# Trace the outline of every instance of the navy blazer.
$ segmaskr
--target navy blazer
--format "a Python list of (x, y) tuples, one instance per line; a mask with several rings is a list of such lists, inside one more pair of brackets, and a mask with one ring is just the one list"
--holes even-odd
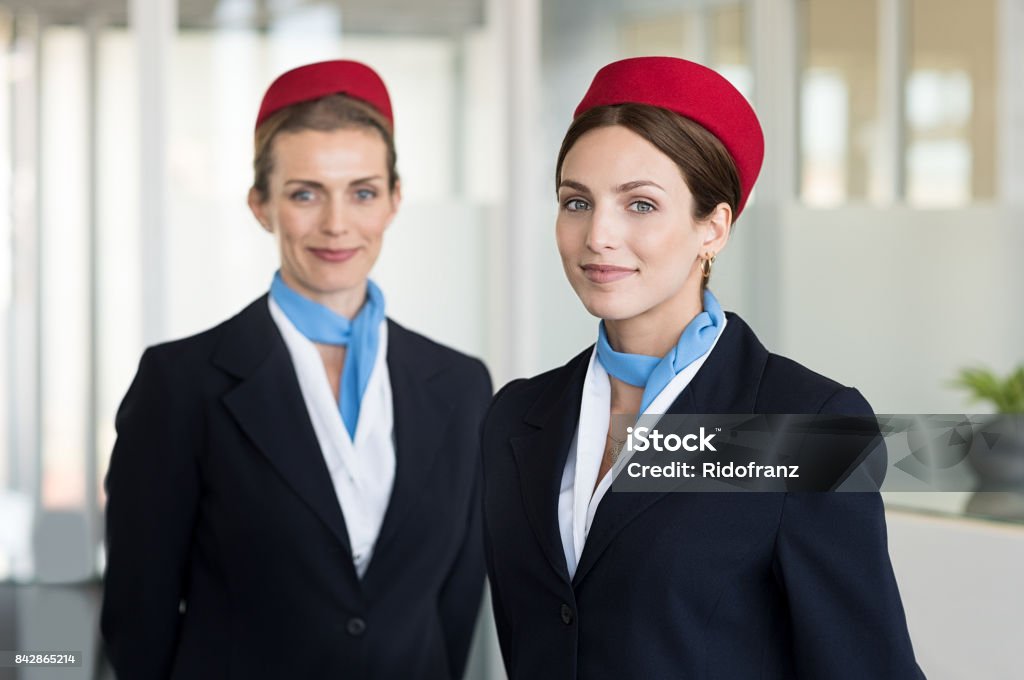
[(480, 518), (480, 423), (492, 395), (489, 375), (483, 364), (388, 321), (387, 361), (393, 395), (396, 471), (392, 494), (368, 570), (361, 580), (356, 576), (343, 515), (313, 429), (288, 351), (262, 296), (233, 318), (200, 335), (147, 349), (117, 416), (118, 435), (107, 477), (107, 565), (101, 623), (108, 653), (120, 680), (201, 679), (360, 678), (446, 680), (462, 676), (483, 589), (484, 572)]
[[(574, 578), (568, 576), (556, 515), (562, 472), (578, 420), (583, 383), (590, 355), (589, 348), (564, 366), (527, 380), (510, 383), (495, 398), (484, 425), (484, 526), (489, 578), (503, 660), (511, 680), (624, 678), (726, 680), (806, 678), (816, 680), (900, 680), (923, 678), (915, 660), (887, 549), (883, 507), (878, 492), (808, 493), (607, 493), (599, 505)], [(705, 364), (670, 407), (669, 413), (872, 413), (859, 393), (766, 350), (743, 320), (730, 312), (726, 329)]]

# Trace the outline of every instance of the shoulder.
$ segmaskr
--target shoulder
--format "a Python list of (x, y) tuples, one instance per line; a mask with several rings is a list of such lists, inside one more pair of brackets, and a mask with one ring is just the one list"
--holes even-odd
[(485, 432), (488, 428), (501, 429), (521, 423), (530, 413), (535, 413), (542, 418), (553, 406), (569, 404), (572, 400), (571, 388), (576, 385), (582, 386), (583, 381), (593, 347), (587, 348), (565, 364), (532, 377), (513, 380), (500, 389), (493, 399), (485, 421)]
[(563, 365), (549, 370), (529, 378), (522, 378), (511, 381), (502, 388), (495, 397), (495, 407), (500, 406), (507, 409), (519, 407), (526, 408), (539, 402), (547, 402), (561, 398), (563, 391), (577, 378), (582, 378), (589, 362), (593, 346), (589, 346)]
[(856, 389), (846, 386), (807, 367), (790, 358), (771, 352), (765, 348), (749, 325), (737, 314), (727, 311), (728, 325), (706, 364), (715, 378), (705, 386), (703, 397), (709, 401), (722, 400), (722, 394), (731, 395), (732, 401), (755, 413), (779, 413), (802, 414), (827, 413), (858, 415), (871, 413), (870, 407)]
[(765, 364), (758, 393), (758, 406), (789, 413), (828, 413), (854, 415), (868, 414), (872, 412), (871, 407), (857, 389), (843, 384), (814, 371), (788, 357), (770, 353)]
[(440, 343), (401, 325), (389, 318), (388, 323), (388, 334), (389, 356), (398, 356), (422, 366), (428, 366), (434, 369), (434, 379), (476, 392), (486, 392), (488, 399), (492, 393), (489, 371), (481, 360)]
[[(225, 387), (227, 378), (215, 366), (218, 353), (242, 357), (247, 346), (254, 346), (267, 342), (267, 338), (256, 338), (247, 343), (237, 338), (233, 343), (243, 347), (225, 348), (233, 333), (242, 337), (252, 336), (252, 328), (261, 326), (254, 321), (263, 309), (267, 323), (272, 325), (263, 296), (229, 319), (211, 328), (187, 337), (159, 343), (148, 347), (141, 356), (135, 376), (119, 407), (116, 420), (119, 431), (123, 431), (130, 421), (150, 423), (154, 414), (173, 412), (181, 416), (185, 414), (200, 414), (208, 396)], [(180, 417), (175, 420), (180, 424), (187, 421)], [(262, 333), (266, 337), (268, 328), (263, 328)]]
[(417, 332), (403, 326), (392, 319), (388, 317), (388, 344), (397, 351), (415, 356), (419, 360), (433, 364), (438, 364), (447, 369), (458, 369), (471, 370), (475, 367), (482, 366), (482, 362), (476, 358), (440, 343)]
[(248, 349), (268, 343), (275, 329), (267, 304), (267, 295), (262, 295), (231, 317), (212, 327), (192, 335), (152, 345), (146, 349), (140, 363), (171, 368), (176, 375), (193, 376), (196, 370), (210, 366), (215, 356), (222, 352), (231, 352), (230, 344), (243, 345)]

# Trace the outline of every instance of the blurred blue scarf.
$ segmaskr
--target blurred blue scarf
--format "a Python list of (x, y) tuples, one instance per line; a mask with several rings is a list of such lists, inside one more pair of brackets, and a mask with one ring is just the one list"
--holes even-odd
[(385, 316), (383, 294), (372, 280), (367, 281), (366, 300), (352, 321), (326, 307), (301, 295), (286, 284), (278, 271), (274, 276), (269, 294), (288, 318), (303, 335), (312, 342), (324, 344), (346, 346), (347, 350), (340, 381), (339, 398), (340, 413), (351, 438), (355, 439), (360, 407), (376, 358), (379, 345), (379, 327)]

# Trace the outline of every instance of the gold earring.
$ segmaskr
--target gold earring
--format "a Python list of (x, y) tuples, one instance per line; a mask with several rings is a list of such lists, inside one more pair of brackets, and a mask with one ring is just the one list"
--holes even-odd
[(701, 260), (700, 266), (703, 277), (706, 279), (710, 277), (713, 265), (716, 257), (714, 253), (710, 252), (705, 254)]

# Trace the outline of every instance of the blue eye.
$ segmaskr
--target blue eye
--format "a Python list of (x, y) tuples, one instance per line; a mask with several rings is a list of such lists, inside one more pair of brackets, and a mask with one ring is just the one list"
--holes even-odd
[(589, 208), (589, 204), (584, 200), (577, 198), (572, 198), (565, 202), (564, 205), (565, 209), (571, 212), (575, 212), (587, 210)]
[(367, 201), (372, 199), (376, 197), (377, 193), (375, 190), (364, 188), (357, 190), (355, 194), (357, 199), (361, 201)]
[(638, 200), (631, 203), (629, 207), (635, 212), (643, 214), (655, 211), (655, 206), (650, 202), (643, 200)]
[(302, 202), (307, 202), (313, 199), (314, 195), (312, 191), (305, 189), (301, 189), (294, 192), (290, 195), (290, 198), (295, 201)]

